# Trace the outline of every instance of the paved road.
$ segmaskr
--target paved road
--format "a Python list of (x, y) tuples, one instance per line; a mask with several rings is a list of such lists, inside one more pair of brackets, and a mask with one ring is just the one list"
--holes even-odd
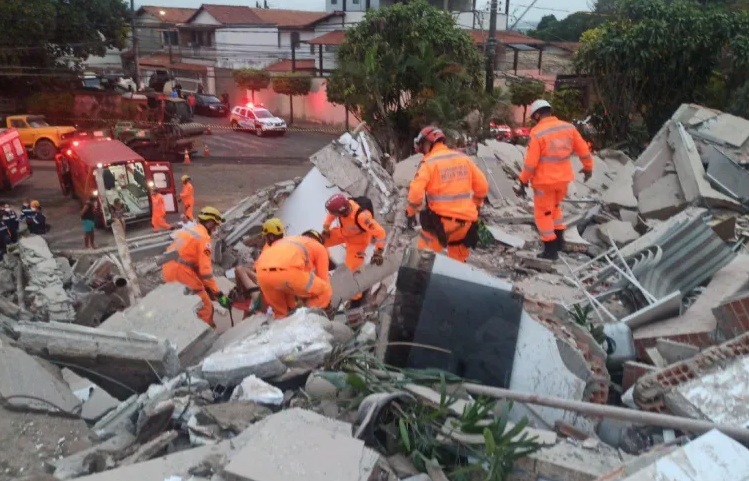
[(230, 129), (228, 119), (223, 118), (219, 119), (197, 116), (194, 121), (211, 126), (212, 134), (200, 137), (196, 143), (197, 157), (202, 157), (205, 145), (209, 147), (210, 157), (214, 162), (234, 161), (260, 164), (271, 163), (275, 165), (293, 165), (306, 160), (314, 153), (338, 136), (331, 131), (319, 132), (306, 130), (315, 127), (300, 127), (298, 131), (293, 127), (283, 136), (259, 137), (251, 132), (234, 131)]

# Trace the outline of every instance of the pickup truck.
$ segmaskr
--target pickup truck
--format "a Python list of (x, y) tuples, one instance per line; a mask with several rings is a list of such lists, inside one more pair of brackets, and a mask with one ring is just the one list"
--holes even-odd
[(46, 121), (44, 116), (36, 115), (15, 115), (2, 118), (2, 127), (13, 128), (19, 132), (22, 144), (38, 159), (45, 160), (54, 160), (56, 154), (62, 140), (62, 135), (76, 131), (75, 127), (69, 126), (50, 126)]

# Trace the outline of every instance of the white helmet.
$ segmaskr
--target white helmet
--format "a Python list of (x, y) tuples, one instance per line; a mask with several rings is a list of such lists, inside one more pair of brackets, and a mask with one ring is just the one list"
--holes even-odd
[(531, 104), (529, 113), (530, 117), (534, 117), (532, 116), (539, 110), (543, 108), (547, 108), (551, 109), (551, 104), (547, 101), (542, 99), (538, 99)]

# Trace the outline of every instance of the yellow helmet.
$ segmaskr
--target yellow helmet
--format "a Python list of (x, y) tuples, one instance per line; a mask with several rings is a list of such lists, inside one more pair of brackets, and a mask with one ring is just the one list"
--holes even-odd
[(200, 210), (198, 215), (198, 219), (202, 221), (213, 221), (220, 225), (224, 222), (220, 211), (213, 207), (207, 206)]
[(181, 177), (181, 181), (184, 182), (187, 180), (191, 180), (191, 177), (188, 175), (186, 174)]
[(32, 200), (30, 204), (30, 207), (35, 208), (39, 208), (40, 206), (40, 202), (37, 200)]
[(285, 231), (283, 223), (279, 218), (272, 218), (265, 221), (262, 226), (262, 234), (266, 235), (270, 234), (280, 236), (284, 235)]

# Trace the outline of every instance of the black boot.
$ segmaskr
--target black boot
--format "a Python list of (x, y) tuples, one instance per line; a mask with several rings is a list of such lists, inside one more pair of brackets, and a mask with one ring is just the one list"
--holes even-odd
[(543, 241), (544, 248), (543, 252), (539, 253), (536, 258), (551, 260), (554, 261), (558, 260), (558, 246), (556, 239), (552, 241)]
[(565, 230), (555, 230), (557, 247), (557, 252), (563, 252), (565, 248), (565, 244), (564, 235)]

